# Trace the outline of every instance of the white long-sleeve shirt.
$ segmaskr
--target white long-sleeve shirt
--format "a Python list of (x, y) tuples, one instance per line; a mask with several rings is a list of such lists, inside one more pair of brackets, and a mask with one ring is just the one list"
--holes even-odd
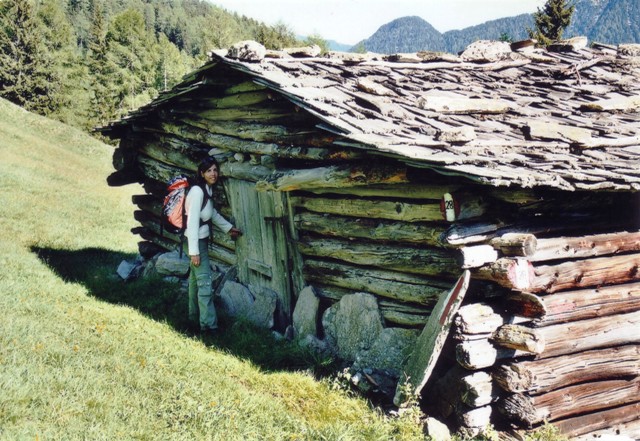
[[(186, 199), (186, 206), (187, 224), (185, 234), (187, 239), (189, 255), (199, 255), (198, 239), (207, 238), (210, 234), (208, 222), (210, 219), (213, 224), (225, 233), (228, 233), (234, 226), (216, 211), (210, 197), (205, 206), (201, 210), (204, 194), (201, 187), (195, 185), (191, 187)], [(212, 188), (205, 185), (208, 195), (212, 196)], [(204, 223), (202, 226), (201, 221)]]

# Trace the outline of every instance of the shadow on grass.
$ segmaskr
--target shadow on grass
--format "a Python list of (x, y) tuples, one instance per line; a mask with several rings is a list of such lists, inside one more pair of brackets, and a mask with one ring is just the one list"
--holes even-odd
[(125, 305), (136, 309), (151, 319), (167, 323), (179, 332), (189, 337), (202, 338), (207, 345), (213, 345), (234, 355), (248, 360), (267, 371), (289, 371), (307, 369), (319, 376), (325, 376), (334, 370), (330, 360), (319, 360), (310, 353), (284, 340), (277, 340), (270, 331), (260, 330), (247, 323), (236, 320), (222, 314), (217, 307), (222, 332), (215, 336), (200, 337), (187, 320), (188, 312), (187, 295), (178, 283), (165, 282), (161, 277), (146, 277), (125, 283), (116, 273), (118, 266), (123, 260), (132, 261), (136, 255), (97, 248), (88, 248), (80, 250), (67, 250), (33, 247), (32, 251), (60, 277), (66, 282), (77, 283), (85, 287), (93, 297), (112, 304)]

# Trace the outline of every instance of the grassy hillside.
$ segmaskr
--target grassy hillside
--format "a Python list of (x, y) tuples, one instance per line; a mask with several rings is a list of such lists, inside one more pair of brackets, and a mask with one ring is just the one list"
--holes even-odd
[[(310, 373), (267, 369), (226, 348), (223, 335), (220, 342), (205, 342), (177, 331), (169, 322), (154, 315), (153, 308), (135, 307), (137, 298), (166, 298), (174, 293), (169, 286), (123, 283), (113, 275), (119, 261), (135, 257), (137, 240), (129, 231), (133, 224), (130, 195), (141, 191), (135, 187), (109, 188), (104, 181), (111, 170), (111, 148), (71, 128), (28, 113), (0, 99), (0, 312), (0, 439), (15, 440), (130, 440), (360, 440), (419, 439), (419, 435), (407, 421), (387, 418), (363, 402), (331, 387), (331, 381), (316, 381)], [(166, 309), (180, 308), (182, 298), (174, 296)], [(272, 342), (256, 340), (251, 343), (265, 347)]]

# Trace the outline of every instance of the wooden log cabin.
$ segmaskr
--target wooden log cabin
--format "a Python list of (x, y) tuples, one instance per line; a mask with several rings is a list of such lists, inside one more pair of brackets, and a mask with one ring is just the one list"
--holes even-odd
[(459, 55), (426, 52), (388, 55), (331, 53), (324, 56), (300, 50), (272, 51), (244, 42), (230, 50), (212, 53), (210, 61), (151, 103), (99, 130), (121, 142), (115, 151), (110, 186), (141, 181), (147, 194), (135, 196), (137, 227), (134, 231), (144, 239), (174, 250), (178, 238), (160, 234), (159, 210), (166, 180), (180, 173), (193, 173), (203, 152), (219, 158), (224, 179), (216, 195), (218, 207), (246, 233), (235, 243), (218, 234), (208, 251), (220, 268), (237, 267), (239, 283), (266, 287), (278, 293), (278, 327), (289, 325), (301, 289), (312, 285), (324, 310), (347, 295), (364, 292), (376, 297), (385, 328), (423, 329), (435, 305), (465, 269), (472, 275), (468, 290), (434, 372), (423, 390), (424, 401), (459, 427), (474, 430), (487, 424), (526, 430), (549, 421), (570, 437), (612, 432), (640, 438), (640, 46), (587, 45), (579, 38), (541, 51), (531, 43), (476, 42)]

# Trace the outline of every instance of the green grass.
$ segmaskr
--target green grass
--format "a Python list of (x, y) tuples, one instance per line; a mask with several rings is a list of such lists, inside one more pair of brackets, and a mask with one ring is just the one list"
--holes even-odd
[(419, 429), (409, 422), (387, 417), (362, 400), (330, 387), (330, 381), (319, 381), (306, 369), (313, 360), (297, 359), (300, 353), (241, 323), (227, 322), (226, 334), (212, 341), (202, 341), (185, 331), (186, 299), (172, 286), (156, 280), (123, 284), (114, 274), (119, 261), (135, 257), (138, 239), (129, 232), (134, 225), (130, 195), (143, 192), (137, 187), (111, 188), (104, 182), (111, 170), (111, 148), (74, 129), (25, 112), (0, 99), (0, 349), (0, 440), (369, 440), (420, 439)]

